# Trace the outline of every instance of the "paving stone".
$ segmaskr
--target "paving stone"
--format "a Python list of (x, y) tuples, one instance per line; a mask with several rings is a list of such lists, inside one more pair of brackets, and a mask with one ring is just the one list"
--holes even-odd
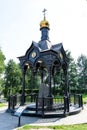
[[(87, 105), (84, 105), (84, 109), (79, 113), (75, 115), (68, 116), (64, 118), (46, 118), (32, 117), (28, 117), (22, 116), (21, 119), (21, 126), (25, 125), (26, 124), (33, 125), (37, 126), (35, 125), (42, 126), (49, 126), (53, 125), (51, 126), (58, 125), (67, 125), (74, 124), (87, 123)], [(13, 130), (18, 127), (18, 117), (13, 116), (9, 113), (6, 113), (6, 109), (8, 108), (4, 107), (2, 108), (0, 108), (0, 130)]]

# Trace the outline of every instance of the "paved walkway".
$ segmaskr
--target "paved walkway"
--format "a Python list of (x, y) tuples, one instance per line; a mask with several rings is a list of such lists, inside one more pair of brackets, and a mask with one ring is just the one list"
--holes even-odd
[[(87, 105), (84, 105), (84, 108), (79, 114), (68, 116), (64, 118), (48, 118), (50, 119), (46, 118), (48, 119), (44, 118), (46, 119), (35, 117), (24, 117), (24, 115), (21, 119), (21, 126), (26, 124), (35, 125), (35, 126), (37, 125), (41, 126), (40, 125), (44, 126), (53, 125), (63, 125), (76, 124), (83, 123), (87, 123)], [(12, 130), (16, 128), (17, 128), (18, 122), (18, 117), (13, 116), (9, 113), (7, 113), (5, 112), (7, 108), (6, 107), (1, 109), (0, 107), (0, 130)]]

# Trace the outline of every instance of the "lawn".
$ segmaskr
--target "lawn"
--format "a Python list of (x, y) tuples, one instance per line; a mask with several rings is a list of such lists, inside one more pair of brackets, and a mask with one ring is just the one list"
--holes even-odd
[(83, 94), (83, 104), (87, 103), (87, 94)]
[(6, 103), (0, 103), (0, 107), (4, 107), (7, 106)]
[(51, 130), (87, 130), (87, 124), (80, 124), (78, 125), (67, 125), (63, 126), (65, 125), (57, 126), (46, 126), (48, 127), (40, 126), (32, 126), (26, 125), (22, 127), (17, 129), (18, 130), (41, 130), (39, 129), (44, 128), (44, 130), (48, 129), (49, 127), (50, 129)]

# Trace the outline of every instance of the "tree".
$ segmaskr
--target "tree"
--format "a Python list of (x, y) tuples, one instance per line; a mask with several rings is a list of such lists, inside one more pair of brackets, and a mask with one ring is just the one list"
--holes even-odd
[(5, 57), (2, 51), (1, 50), (0, 48), (0, 95), (2, 92), (3, 87), (2, 89), (3, 78), (3, 74), (5, 70), (5, 64), (4, 60), (5, 62)]
[(83, 55), (82, 55), (78, 57), (77, 62), (78, 76), (79, 87), (82, 88), (87, 88), (87, 57)]
[[(69, 60), (68, 65), (68, 71), (67, 69), (68, 73), (68, 83), (69, 89), (68, 87), (69, 91), (70, 91), (74, 89), (75, 90), (78, 86), (78, 79), (77, 75), (78, 77), (77, 72), (76, 64), (72, 56), (71, 57), (71, 52), (67, 51), (66, 50), (66, 54)], [(54, 78), (55, 84), (58, 86), (56, 87), (60, 89), (62, 94), (64, 93), (65, 85), (64, 86), (65, 82), (64, 73), (62, 69), (61, 69), (57, 70), (57, 72), (55, 76), (54, 74)]]
[[(5, 91), (6, 95), (7, 93), (12, 94), (15, 94), (18, 90), (18, 89), (21, 85), (21, 70), (18, 64), (17, 64), (12, 60), (10, 60), (7, 65), (6, 67), (5, 74), (5, 78), (4, 76), (5, 81), (4, 82)], [(10, 89), (10, 93), (9, 92)]]
[(40, 79), (41, 81), (40, 77), (40, 74), (37, 70), (37, 74), (36, 72), (34, 76), (33, 77), (32, 69), (30, 68), (28, 68), (26, 72), (25, 81), (26, 90), (27, 89), (33, 90), (34, 89), (38, 89), (40, 85)]
[(5, 62), (5, 57), (2, 51), (1, 50), (0, 48), (0, 79), (1, 77), (1, 76), (3, 73), (5, 69), (5, 65), (4, 60)]
[(78, 78), (77, 71), (76, 64), (72, 56), (71, 57), (71, 52), (67, 52), (69, 51), (65, 52), (67, 53), (67, 57), (69, 58), (69, 63), (68, 72), (68, 76), (69, 90), (71, 90), (76, 89), (78, 86)]

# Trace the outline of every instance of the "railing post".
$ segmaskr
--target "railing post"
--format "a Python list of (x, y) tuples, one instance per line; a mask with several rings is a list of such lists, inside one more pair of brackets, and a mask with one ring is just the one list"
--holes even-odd
[(14, 110), (17, 103), (17, 97), (18, 96), (14, 95), (11, 97), (13, 98), (12, 103), (13, 101), (12, 106), (13, 111)]
[(76, 105), (76, 95), (74, 93), (74, 105)]
[(21, 116), (19, 116), (18, 121), (18, 127), (20, 127), (21, 121)]
[(66, 96), (64, 96), (64, 114), (66, 114), (66, 107), (67, 109), (66, 104)]
[(81, 106), (83, 110), (83, 102), (82, 93), (81, 95)]
[(67, 97), (67, 112), (69, 112), (69, 94)]
[(10, 100), (10, 96), (8, 96), (8, 110), (10, 110), (11, 105)]
[(69, 97), (65, 96), (64, 97), (64, 114), (67, 112), (69, 112)]
[(42, 117), (44, 117), (44, 96), (42, 99)]
[(79, 108), (81, 106), (80, 99), (80, 95), (78, 95), (78, 100)]
[(83, 107), (82, 95), (79, 95), (79, 107)]
[(36, 96), (36, 115), (38, 112), (38, 96)]
[(13, 94), (12, 99), (12, 109), (14, 112), (15, 102), (15, 96)]
[(13, 109), (13, 96), (11, 94), (10, 99), (10, 106), (12, 112)]

